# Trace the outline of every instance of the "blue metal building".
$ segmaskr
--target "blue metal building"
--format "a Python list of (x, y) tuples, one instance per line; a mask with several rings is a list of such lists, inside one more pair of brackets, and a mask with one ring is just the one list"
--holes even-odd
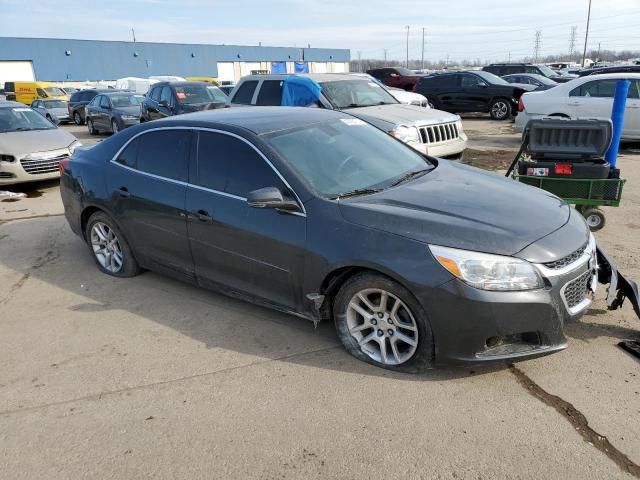
[(34, 38), (0, 37), (0, 69), (3, 62), (31, 62), (36, 80), (62, 81), (111, 80), (128, 76), (147, 77), (154, 75), (202, 76), (213, 77), (218, 76), (218, 64), (224, 64), (244, 74), (244, 65), (265, 65), (274, 62), (315, 62), (324, 64), (323, 68), (333, 72), (331, 65), (349, 63), (350, 51), (346, 49), (333, 49), (219, 45), (105, 41), (66, 39)]

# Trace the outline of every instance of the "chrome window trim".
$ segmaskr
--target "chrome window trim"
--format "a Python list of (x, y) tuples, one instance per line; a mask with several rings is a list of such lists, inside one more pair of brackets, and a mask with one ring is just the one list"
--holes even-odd
[(173, 126), (171, 127), (159, 127), (146, 130), (140, 132), (128, 139), (126, 143), (119, 149), (109, 162), (113, 164), (131, 171), (157, 179), (206, 191), (246, 202), (246, 197), (239, 196), (186, 182), (165, 177), (146, 172), (118, 163), (117, 159), (133, 140), (147, 133), (165, 130), (182, 130), (203, 131), (223, 134), (231, 136), (242, 141), (251, 147), (269, 166), (285, 185), (293, 194), (297, 202), (301, 208), (303, 212), (287, 212), (289, 214), (306, 217), (306, 210), (299, 196), (287, 181), (275, 167), (272, 163), (258, 148), (245, 138), (231, 132), (212, 128), (200, 127)]

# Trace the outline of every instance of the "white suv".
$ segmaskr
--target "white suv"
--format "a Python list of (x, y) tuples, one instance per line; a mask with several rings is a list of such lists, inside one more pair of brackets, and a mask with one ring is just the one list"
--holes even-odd
[[(302, 76), (307, 77), (320, 85), (321, 89), (318, 107), (342, 111), (361, 119), (387, 132), (422, 153), (441, 158), (461, 158), (466, 147), (467, 139), (459, 116), (443, 111), (399, 103), (385, 88), (367, 78), (346, 74), (307, 74)], [(243, 77), (231, 93), (229, 102), (229, 106), (282, 106), (283, 81), (291, 75), (271, 74), (269, 75), (254, 75)]]

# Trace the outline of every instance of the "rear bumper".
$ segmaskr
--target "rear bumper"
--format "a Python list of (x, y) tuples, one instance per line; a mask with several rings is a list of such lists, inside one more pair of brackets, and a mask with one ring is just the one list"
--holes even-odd
[(535, 114), (531, 114), (525, 111), (519, 112), (515, 119), (515, 129), (519, 132), (523, 132), (527, 124), (530, 120), (535, 119), (543, 118), (544, 115)]

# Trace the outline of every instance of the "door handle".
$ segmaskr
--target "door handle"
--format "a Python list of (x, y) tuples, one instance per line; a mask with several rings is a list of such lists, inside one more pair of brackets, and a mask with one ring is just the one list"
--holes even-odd
[(211, 222), (214, 220), (213, 219), (206, 210), (199, 210), (198, 211), (194, 213), (194, 215), (199, 221), (204, 222)]
[(118, 195), (123, 198), (129, 198), (131, 194), (129, 192), (127, 188), (123, 186), (118, 189)]

